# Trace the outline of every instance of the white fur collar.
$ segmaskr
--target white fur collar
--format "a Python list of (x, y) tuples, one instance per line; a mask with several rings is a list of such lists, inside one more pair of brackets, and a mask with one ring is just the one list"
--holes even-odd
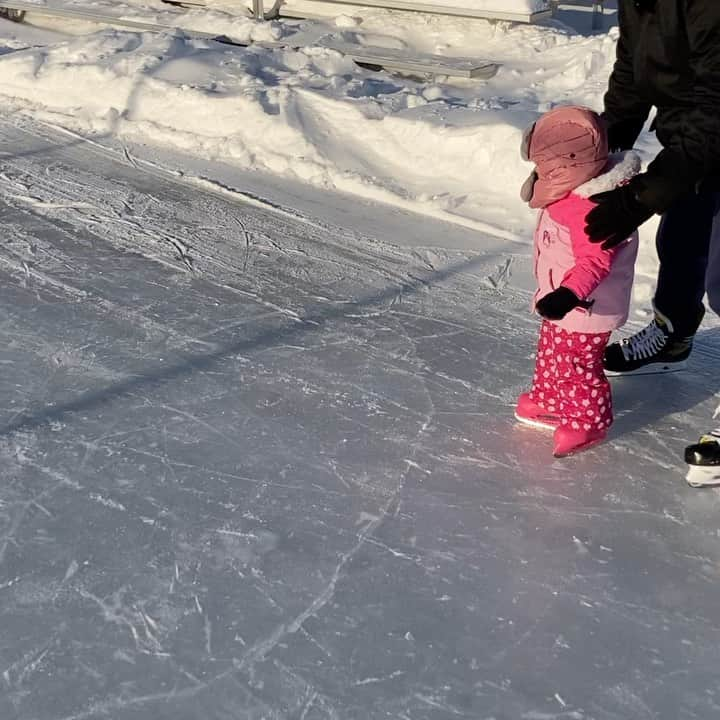
[(586, 198), (598, 193), (612, 190), (635, 177), (641, 171), (641, 161), (639, 155), (632, 151), (611, 154), (608, 161), (608, 168), (604, 173), (576, 188), (574, 193)]

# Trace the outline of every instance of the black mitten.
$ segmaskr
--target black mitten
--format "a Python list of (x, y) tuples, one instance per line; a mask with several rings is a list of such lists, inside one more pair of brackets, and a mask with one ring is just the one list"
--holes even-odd
[(596, 243), (602, 242), (602, 248), (606, 250), (615, 247), (626, 240), (646, 221), (652, 216), (653, 212), (640, 201), (632, 183), (591, 196), (590, 200), (597, 205), (587, 214), (585, 231), (590, 241)]
[(616, 122), (608, 125), (607, 131), (609, 148), (610, 152), (615, 152), (629, 150), (633, 148), (644, 126), (644, 122), (633, 119)]
[(570, 290), (566, 287), (560, 286), (560, 287), (541, 298), (536, 304), (536, 311), (544, 318), (550, 320), (561, 320), (571, 311), (582, 304), (578, 297)]

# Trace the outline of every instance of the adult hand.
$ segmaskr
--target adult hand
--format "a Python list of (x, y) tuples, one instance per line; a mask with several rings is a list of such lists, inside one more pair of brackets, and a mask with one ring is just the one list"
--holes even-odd
[(544, 318), (550, 320), (561, 320), (572, 310), (582, 304), (578, 297), (571, 290), (561, 285), (560, 287), (541, 298), (536, 304), (536, 311)]
[(632, 149), (643, 127), (644, 123), (633, 120), (624, 120), (608, 125), (607, 129), (609, 150), (613, 152), (628, 150)]
[(617, 246), (626, 240), (646, 221), (653, 215), (653, 211), (646, 207), (639, 199), (632, 183), (611, 190), (594, 195), (588, 198), (597, 205), (587, 214), (585, 231), (590, 241), (594, 243), (602, 243), (602, 249), (607, 250)]

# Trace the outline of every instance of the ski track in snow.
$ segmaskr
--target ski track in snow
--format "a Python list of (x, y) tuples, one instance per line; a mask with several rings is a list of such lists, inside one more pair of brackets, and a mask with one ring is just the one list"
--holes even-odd
[(5, 627), (0, 655), (0, 718), (47, 720), (228, 717), (325, 719), (568, 718), (583, 720), (715, 717), (720, 649), (718, 494), (686, 489), (677, 453), (712, 413), (717, 340), (704, 334), (692, 375), (615, 382), (618, 421), (611, 442), (566, 462), (551, 459), (548, 436), (513, 426), (512, 401), (529, 380), (537, 325), (527, 312), (528, 294), (513, 284), (517, 250), (478, 252), (413, 249), (320, 219), (147, 173), (141, 165), (15, 117), (0, 122), (0, 142), (14, 149), (0, 171), (3, 374), (0, 505), (0, 587)]

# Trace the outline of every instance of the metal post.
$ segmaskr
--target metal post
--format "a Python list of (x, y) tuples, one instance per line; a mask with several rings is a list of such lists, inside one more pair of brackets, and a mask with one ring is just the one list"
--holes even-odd
[(252, 3), (253, 15), (254, 19), (259, 20), (264, 20), (264, 13), (263, 0), (253, 0)]
[(592, 30), (594, 31), (602, 29), (603, 25), (603, 17), (604, 9), (603, 4), (604, 0), (593, 0), (592, 9)]

